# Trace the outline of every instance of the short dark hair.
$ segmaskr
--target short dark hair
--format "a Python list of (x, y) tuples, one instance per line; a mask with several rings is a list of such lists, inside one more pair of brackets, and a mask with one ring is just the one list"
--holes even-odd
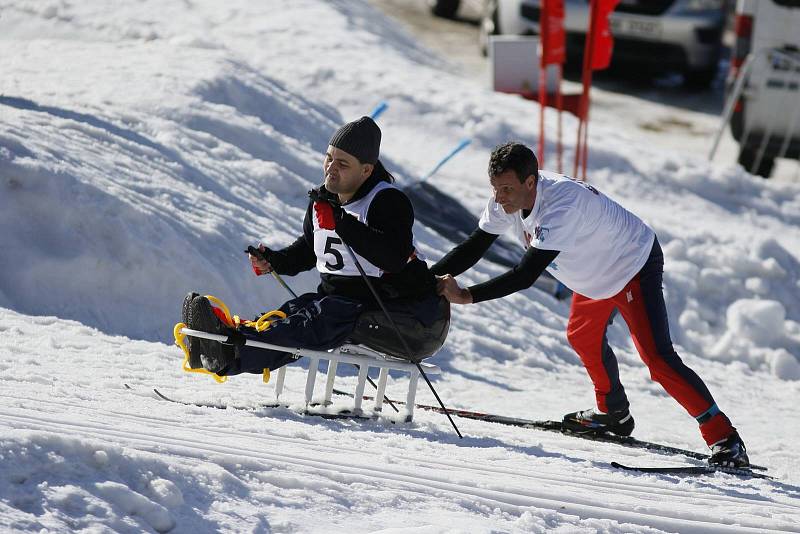
[(488, 173), (490, 177), (494, 177), (507, 171), (513, 170), (522, 184), (528, 176), (533, 175), (538, 181), (538, 161), (535, 155), (531, 149), (519, 142), (509, 142), (502, 145), (496, 146), (491, 154), (488, 169)]

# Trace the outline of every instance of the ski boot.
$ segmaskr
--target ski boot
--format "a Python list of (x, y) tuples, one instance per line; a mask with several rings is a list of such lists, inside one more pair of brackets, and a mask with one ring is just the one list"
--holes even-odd
[(708, 461), (710, 465), (725, 467), (746, 468), (750, 465), (749, 460), (744, 443), (736, 431), (723, 440), (716, 443), (711, 446), (712, 454)]
[[(194, 336), (190, 348), (190, 361), (197, 358), (201, 364), (197, 367), (202, 367), (211, 372), (217, 373), (225, 368), (236, 359), (235, 346)], [(189, 305), (188, 324), (189, 328), (209, 333), (227, 336), (235, 335), (236, 331), (232, 328), (227, 326), (217, 317), (208, 299), (202, 296), (195, 296)]]
[(626, 409), (606, 414), (598, 411), (594, 407), (586, 410), (570, 413), (565, 415), (562, 422), (562, 428), (575, 433), (584, 434), (600, 434), (608, 432), (621, 436), (629, 436), (632, 432), (635, 425), (634, 420), (627, 408)]
[[(200, 357), (199, 347), (197, 345), (197, 338), (190, 336), (186, 336), (185, 343), (189, 353), (189, 367), (192, 369), (197, 369), (203, 367)], [(200, 294), (191, 291), (185, 297), (182, 306), (181, 321), (187, 328), (191, 328), (189, 319), (192, 300)]]

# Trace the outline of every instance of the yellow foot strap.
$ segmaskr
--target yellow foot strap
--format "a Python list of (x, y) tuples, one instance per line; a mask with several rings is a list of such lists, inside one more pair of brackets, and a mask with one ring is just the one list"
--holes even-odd
[(174, 328), (173, 333), (175, 340), (175, 344), (181, 348), (184, 354), (184, 358), (182, 368), (185, 372), (206, 374), (212, 376), (218, 383), (222, 383), (227, 380), (227, 376), (221, 376), (202, 368), (192, 369), (189, 364), (189, 351), (186, 345), (185, 340), (186, 335), (182, 331), (183, 328), (187, 327), (183, 322), (176, 324)]
[[(223, 301), (211, 295), (206, 295), (210, 302), (214, 303), (223, 312), (227, 326), (237, 328), (241, 325), (253, 328), (259, 332), (265, 331), (271, 327), (274, 322), (285, 319), (287, 317), (285, 313), (278, 310), (274, 310), (264, 314), (256, 321), (241, 320), (239, 316), (231, 316), (229, 309)], [(198, 373), (210, 375), (219, 383), (227, 382), (227, 376), (221, 376), (202, 368), (192, 369), (189, 364), (189, 351), (185, 341), (186, 334), (183, 334), (182, 329), (188, 326), (181, 322), (176, 324), (173, 330), (176, 345), (181, 348), (184, 354), (184, 358), (182, 368), (185, 372)], [(264, 367), (262, 377), (264, 383), (268, 383), (270, 379), (270, 369)]]

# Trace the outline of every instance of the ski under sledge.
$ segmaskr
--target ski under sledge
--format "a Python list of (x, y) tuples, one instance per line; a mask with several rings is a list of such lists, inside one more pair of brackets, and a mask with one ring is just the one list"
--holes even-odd
[[(275, 408), (285, 408), (290, 410), (293, 414), (300, 415), (304, 415), (336, 420), (339, 419), (366, 420), (376, 420), (379, 416), (374, 416), (354, 413), (347, 410), (335, 411), (324, 411), (325, 407), (320, 404), (312, 404), (311, 407), (318, 407), (320, 410), (295, 410), (289, 405), (276, 402), (268, 403), (262, 403), (252, 406), (238, 406), (219, 403), (179, 400), (166, 395), (156, 388), (154, 386), (151, 390), (154, 398), (158, 400), (182, 405), (223, 410), (251, 410)], [(135, 391), (135, 389), (125, 382), (123, 385), (128, 390)], [(394, 422), (390, 419), (387, 420)]]

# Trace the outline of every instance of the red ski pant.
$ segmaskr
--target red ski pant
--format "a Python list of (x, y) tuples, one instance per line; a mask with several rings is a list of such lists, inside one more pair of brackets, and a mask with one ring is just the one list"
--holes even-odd
[(663, 255), (656, 239), (649, 258), (641, 270), (619, 293), (608, 299), (596, 300), (574, 293), (567, 332), (568, 340), (581, 359), (594, 385), (598, 409), (604, 412), (628, 409), (628, 401), (619, 377), (617, 360), (607, 341), (606, 330), (611, 313), (616, 308), (627, 323), (637, 350), (650, 372), (651, 378), (657, 382), (698, 421), (704, 440), (710, 445), (726, 438), (734, 429), (729, 420), (718, 408), (709, 390), (697, 374), (684, 364), (672, 345), (662, 287)]

